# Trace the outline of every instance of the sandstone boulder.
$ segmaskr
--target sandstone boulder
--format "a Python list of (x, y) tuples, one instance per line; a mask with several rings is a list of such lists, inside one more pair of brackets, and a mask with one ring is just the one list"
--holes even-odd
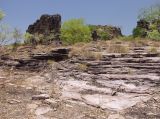
[(35, 33), (40, 34), (44, 34), (42, 35), (47, 36), (51, 34), (52, 34), (56, 36), (56, 37), (54, 38), (59, 39), (60, 30), (61, 26), (61, 16), (59, 14), (53, 15), (52, 15), (45, 14), (41, 16), (39, 20), (37, 20), (34, 24), (30, 25), (29, 26), (26, 32), (30, 33), (31, 34), (37, 34)]

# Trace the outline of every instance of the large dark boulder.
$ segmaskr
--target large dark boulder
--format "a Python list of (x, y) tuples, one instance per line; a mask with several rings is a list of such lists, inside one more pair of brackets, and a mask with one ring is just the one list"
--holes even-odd
[(49, 36), (47, 35), (54, 34), (56, 37), (56, 39), (59, 39), (60, 30), (61, 26), (61, 15), (58, 14), (54, 15), (50, 15), (44, 14), (46, 15), (42, 15), (34, 24), (30, 25), (29, 26), (26, 32), (30, 33), (31, 34), (43, 34), (45, 36)]

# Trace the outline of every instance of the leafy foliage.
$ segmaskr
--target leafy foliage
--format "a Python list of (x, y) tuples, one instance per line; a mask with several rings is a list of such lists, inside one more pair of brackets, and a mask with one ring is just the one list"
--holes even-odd
[(160, 41), (160, 33), (156, 30), (152, 30), (154, 31), (148, 32), (148, 37), (153, 40), (157, 40)]
[(109, 34), (106, 32), (99, 32), (100, 39), (105, 40), (109, 40), (110, 38), (109, 39)]
[(143, 37), (146, 33), (145, 29), (138, 27), (136, 28), (134, 28), (133, 31), (133, 35), (134, 39), (136, 37)]
[(24, 39), (25, 39), (24, 43), (27, 44), (41, 43), (43, 43), (44, 39), (44, 35), (42, 34), (34, 34), (34, 35), (27, 32), (26, 34), (25, 32)]
[(88, 25), (89, 29), (92, 31), (96, 30), (96, 26), (94, 25)]
[(25, 38), (24, 43), (27, 44), (31, 44), (31, 40), (35, 37), (33, 35), (27, 32), (27, 33), (24, 34), (24, 40)]
[(98, 26), (94, 25), (89, 25), (89, 27), (92, 32), (95, 31), (96, 31), (99, 39), (102, 40), (109, 40), (113, 38), (115, 34), (113, 34), (115, 33), (111, 31), (113, 31), (113, 26), (106, 26), (96, 25)]
[(26, 44), (30, 44), (37, 43), (41, 44), (51, 42), (54, 38), (55, 40), (55, 34), (52, 33), (47, 35), (48, 36), (45, 36), (42, 34), (35, 33), (37, 34), (31, 34), (27, 32), (26, 34), (25, 32), (24, 39), (25, 39), (24, 43)]
[(91, 32), (89, 28), (85, 23), (83, 19), (71, 19), (71, 20), (64, 22), (61, 29), (61, 36), (60, 36), (63, 41), (68, 44), (74, 44), (78, 42), (86, 42), (90, 41), (91, 37)]

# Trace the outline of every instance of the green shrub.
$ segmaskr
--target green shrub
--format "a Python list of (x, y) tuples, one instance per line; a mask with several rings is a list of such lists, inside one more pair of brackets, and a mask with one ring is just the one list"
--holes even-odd
[[(43, 42), (50, 42), (54, 40), (57, 38), (58, 39), (59, 38), (59, 34), (56, 34), (54, 32), (51, 32), (49, 35), (46, 36), (43, 36)], [(57, 37), (58, 37), (58, 38)]]
[(96, 30), (96, 26), (94, 25), (88, 25), (88, 26), (90, 30), (91, 31), (92, 31)]
[(27, 32), (24, 34), (24, 40), (25, 38), (24, 43), (27, 44), (31, 44), (31, 40), (35, 37), (33, 35)]
[(160, 41), (160, 33), (156, 30), (151, 31), (153, 32), (148, 32), (148, 36), (150, 39)]
[(26, 44), (30, 44), (37, 43), (35, 44), (39, 43), (38, 44), (48, 43), (54, 40), (56, 36), (55, 35), (54, 33), (51, 33), (45, 36), (42, 34), (34, 33), (36, 34), (25, 33), (24, 38), (25, 39), (24, 43)]
[(44, 35), (43, 34), (39, 34), (37, 33), (33, 35), (34, 37), (34, 39), (36, 43), (40, 43), (40, 44), (44, 42), (45, 42)]
[(150, 24), (150, 29), (155, 30), (157, 29), (157, 24)]
[(61, 40), (68, 44), (73, 44), (79, 42), (89, 42), (91, 39), (91, 32), (88, 26), (85, 24), (83, 19), (71, 19), (71, 20), (64, 22), (61, 29), (61, 34), (60, 38), (63, 39)]
[(100, 39), (105, 40), (109, 40), (110, 38), (108, 33), (106, 32), (101, 32), (99, 33)]
[(136, 37), (144, 37), (146, 33), (145, 29), (137, 27), (138, 28), (134, 28), (133, 31), (133, 35), (134, 39)]

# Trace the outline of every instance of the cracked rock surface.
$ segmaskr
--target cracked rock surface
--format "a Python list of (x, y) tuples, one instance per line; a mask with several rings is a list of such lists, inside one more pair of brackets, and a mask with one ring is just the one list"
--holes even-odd
[(128, 53), (108, 53), (104, 50), (98, 52), (103, 56), (99, 59), (76, 57), (72, 57), (62, 61), (49, 63), (51, 64), (46, 68), (36, 71), (16, 69), (13, 70), (9, 68), (0, 67), (0, 118), (5, 119), (13, 118), (14, 119), (159, 119), (160, 117), (160, 69), (160, 57), (159, 53), (148, 53), (145, 47), (135, 47)]

